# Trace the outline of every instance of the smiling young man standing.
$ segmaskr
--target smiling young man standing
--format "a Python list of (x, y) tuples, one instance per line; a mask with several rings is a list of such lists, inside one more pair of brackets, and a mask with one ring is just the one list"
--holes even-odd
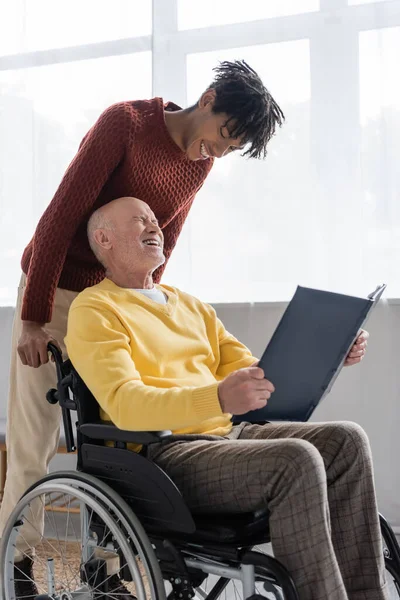
[[(64, 341), (69, 307), (78, 292), (103, 280), (105, 272), (89, 247), (86, 232), (88, 219), (96, 209), (121, 196), (136, 196), (145, 201), (154, 212), (163, 231), (166, 263), (170, 256), (195, 197), (212, 167), (214, 158), (220, 158), (237, 149), (244, 149), (244, 154), (253, 158), (265, 157), (267, 144), (283, 121), (283, 113), (257, 75), (245, 62), (222, 62), (215, 70), (215, 78), (196, 105), (184, 110), (172, 103), (165, 104), (161, 98), (118, 103), (106, 109), (84, 138), (76, 155), (67, 170), (53, 199), (40, 220), (34, 235), (22, 257), (23, 274), (19, 290), (13, 330), (7, 428), (8, 474), (0, 515), (0, 535), (12, 509), (27, 488), (46, 474), (48, 465), (58, 447), (60, 415), (58, 406), (50, 406), (45, 399), (46, 391), (55, 385), (55, 366), (48, 363), (47, 343), (53, 341), (65, 352)], [(16, 581), (16, 597), (29, 600), (38, 594), (32, 576), (32, 558), (20, 553)], [(33, 519), (40, 524), (42, 514), (39, 510)], [(163, 273), (160, 268), (154, 278), (157, 283)], [(28, 530), (23, 533), (27, 541), (32, 533)], [(118, 588), (118, 594), (123, 597), (122, 589)]]

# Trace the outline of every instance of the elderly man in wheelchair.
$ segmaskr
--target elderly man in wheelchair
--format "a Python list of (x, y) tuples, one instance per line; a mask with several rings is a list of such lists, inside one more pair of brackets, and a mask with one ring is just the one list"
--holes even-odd
[[(352, 423), (232, 424), (231, 417), (265, 405), (274, 390), (249, 350), (225, 330), (211, 307), (172, 287), (152, 284), (152, 272), (164, 261), (162, 233), (149, 206), (135, 198), (121, 198), (96, 211), (88, 222), (88, 238), (93, 251), (106, 268), (107, 279), (77, 296), (70, 310), (66, 343), (70, 361), (63, 362), (58, 349), (51, 346), (58, 373), (58, 388), (48, 393), (48, 401), (61, 404), (68, 450), (75, 450), (70, 410), (77, 410), (78, 471), (52, 473), (28, 490), (14, 510), (0, 544), (1, 599), (10, 600), (80, 600), (170, 598), (186, 600), (195, 596), (212, 600), (223, 594), (247, 598), (268, 597), (308, 600), (385, 600), (400, 591), (400, 554), (393, 532), (377, 511), (370, 448), (363, 429)], [(348, 365), (359, 362), (366, 348), (362, 338), (347, 358)], [(271, 541), (274, 557), (255, 548)], [(24, 556), (22, 563), (15, 560), (15, 549)]]

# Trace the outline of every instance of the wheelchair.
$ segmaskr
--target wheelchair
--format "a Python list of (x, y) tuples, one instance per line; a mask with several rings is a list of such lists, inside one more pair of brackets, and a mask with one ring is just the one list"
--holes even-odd
[[(111, 579), (116, 576), (125, 589), (139, 600), (151, 598), (155, 600), (215, 600), (221, 597), (248, 600), (265, 597), (280, 600), (298, 600), (298, 593), (290, 575), (283, 565), (262, 549), (269, 541), (267, 509), (250, 514), (214, 515), (192, 514), (174, 483), (156, 464), (147, 459), (145, 450), (138, 453), (127, 449), (127, 443), (141, 444), (144, 449), (150, 444), (168, 442), (171, 431), (147, 432), (124, 431), (100, 420), (98, 404), (69, 361), (63, 362), (60, 352), (54, 345), (49, 345), (57, 370), (57, 388), (48, 391), (47, 400), (52, 404), (60, 402), (68, 452), (77, 451), (77, 470), (51, 473), (29, 488), (15, 508), (9, 520), (0, 543), (0, 591), (2, 600), (15, 600), (15, 580), (19, 572), (15, 570), (14, 553), (17, 540), (25, 542), (21, 526), (36, 528), (34, 575), (39, 594), (36, 600), (116, 600), (124, 598), (123, 593), (110, 586)], [(382, 547), (387, 575), (393, 598), (400, 597), (400, 550), (393, 531), (381, 515)], [(44, 522), (35, 527), (35, 513), (41, 505), (44, 509)], [(71, 411), (77, 412), (76, 437), (72, 426)], [(27, 545), (26, 552), (34, 550)]]

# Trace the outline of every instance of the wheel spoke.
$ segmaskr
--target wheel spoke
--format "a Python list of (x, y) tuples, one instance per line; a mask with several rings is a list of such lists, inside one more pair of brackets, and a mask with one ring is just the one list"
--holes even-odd
[[(67, 484), (63, 478), (62, 483), (54, 484), (54, 489), (45, 489), (51, 485), (46, 482), (31, 491), (19, 502), (10, 521), (18, 524), (17, 528), (10, 526), (7, 531), (6, 538), (0, 545), (1, 556), (9, 558), (0, 561), (0, 581), (4, 580), (5, 600), (9, 600), (9, 592), (14, 588), (14, 548), (23, 546), (27, 551), (21, 551), (23, 557), (32, 555), (36, 550), (33, 564), (34, 572), (33, 578), (29, 578), (21, 570), (21, 578), (16, 578), (16, 584), (27, 583), (36, 584), (39, 594), (48, 594), (47, 586), (48, 560), (54, 560), (54, 583), (56, 594), (67, 592), (83, 600), (104, 590), (110, 600), (123, 600), (134, 588), (139, 600), (146, 600), (146, 574), (153, 573), (158, 566), (155, 556), (152, 563), (146, 562), (146, 558), (152, 550), (152, 546), (141, 530), (137, 535), (132, 521), (127, 520), (119, 508), (120, 501), (114, 505), (97, 499), (97, 491), (87, 486), (90, 490), (90, 494), (82, 487), (70, 487), (71, 491), (66, 491)], [(82, 550), (90, 534), (93, 547), (93, 558), (99, 552), (109, 552), (109, 555), (100, 553), (99, 563), (88, 578), (87, 564), (82, 559)], [(75, 514), (70, 511), (77, 500), (87, 513), (87, 517), (81, 532), (76, 529)], [(46, 527), (43, 532), (37, 518), (38, 508), (47, 507), (44, 519)], [(157, 598), (164, 598), (161, 577), (156, 582), (149, 582), (152, 590), (158, 584)], [(25, 525), (38, 541), (33, 544), (34, 548), (27, 541), (25, 533)], [(63, 503), (65, 515), (51, 510)], [(130, 574), (126, 587), (123, 578), (126, 568)], [(145, 555), (141, 549), (141, 535), (146, 545)], [(110, 568), (108, 557), (118, 562)], [(91, 536), (95, 522), (97, 537)], [(90, 588), (84, 580), (95, 583)], [(104, 564), (104, 574), (99, 568)], [(112, 588), (106, 589), (112, 580)]]

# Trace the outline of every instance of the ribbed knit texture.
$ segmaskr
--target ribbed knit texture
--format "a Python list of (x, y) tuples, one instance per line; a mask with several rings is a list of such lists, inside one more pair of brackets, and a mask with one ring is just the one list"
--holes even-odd
[(69, 315), (66, 345), (70, 359), (102, 408), (102, 418), (110, 420), (120, 428), (130, 430), (153, 430), (170, 429), (176, 433), (199, 433), (213, 435), (226, 435), (232, 429), (231, 415), (222, 413), (218, 396), (218, 382), (234, 371), (254, 364), (256, 360), (248, 349), (225, 329), (212, 307), (181, 291), (165, 285), (159, 286), (169, 299), (165, 306), (136, 291), (119, 287), (106, 278), (99, 284), (83, 291), (72, 303)]
[[(54, 295), (57, 287), (78, 291), (98, 283), (104, 278), (104, 270), (93, 255), (87, 240), (86, 228), (88, 219), (94, 210), (114, 199), (124, 196), (134, 196), (148, 203), (158, 218), (165, 237), (165, 254), (168, 261), (196, 194), (201, 187), (213, 164), (212, 159), (201, 161), (191, 161), (172, 139), (165, 124), (164, 110), (179, 110), (178, 106), (168, 103), (165, 107), (161, 98), (148, 100), (117, 103), (105, 110), (83, 140), (77, 154), (68, 168), (53, 199), (41, 218), (32, 240), (24, 251), (21, 264), (27, 279), (22, 311), (22, 319), (40, 322), (50, 322)], [(155, 275), (155, 281), (159, 281), (164, 265)]]

